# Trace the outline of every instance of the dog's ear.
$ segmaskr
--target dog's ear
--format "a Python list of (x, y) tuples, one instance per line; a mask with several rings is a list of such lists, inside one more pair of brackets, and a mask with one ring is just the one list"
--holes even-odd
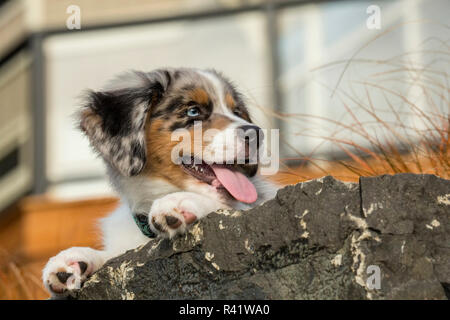
[(146, 160), (145, 126), (147, 114), (151, 107), (159, 102), (162, 98), (170, 80), (169, 72), (155, 71), (150, 73), (133, 72), (123, 75), (112, 82), (110, 87), (103, 91), (90, 91), (87, 95), (87, 100), (85, 106), (79, 114), (79, 126), (89, 139), (91, 146), (111, 165), (123, 175), (132, 176), (139, 174), (145, 166)]

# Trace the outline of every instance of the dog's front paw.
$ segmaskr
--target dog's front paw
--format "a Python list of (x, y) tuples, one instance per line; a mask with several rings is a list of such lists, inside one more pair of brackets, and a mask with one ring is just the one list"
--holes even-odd
[(150, 210), (149, 219), (150, 228), (156, 233), (165, 237), (171, 238), (178, 234), (181, 234), (185, 232), (187, 227), (210, 212), (202, 204), (202, 199), (194, 195), (180, 192), (167, 195), (162, 198), (155, 200)]
[(90, 248), (74, 247), (63, 251), (49, 260), (43, 271), (43, 277), (44, 285), (53, 297), (64, 297), (68, 296), (71, 290), (79, 289), (89, 276), (101, 266), (101, 260), (95, 250)]

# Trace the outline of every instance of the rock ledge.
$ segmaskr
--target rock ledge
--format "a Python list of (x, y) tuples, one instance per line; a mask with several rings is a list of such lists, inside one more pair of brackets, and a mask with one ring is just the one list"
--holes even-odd
[(361, 178), (359, 183), (343, 183), (330, 176), (286, 187), (278, 192), (276, 198), (248, 211), (221, 211), (213, 213), (193, 226), (187, 234), (172, 240), (153, 240), (144, 246), (112, 259), (89, 279), (81, 289), (73, 294), (76, 299), (445, 299), (449, 298), (450, 280), (450, 181), (431, 175), (398, 174), (366, 178)]

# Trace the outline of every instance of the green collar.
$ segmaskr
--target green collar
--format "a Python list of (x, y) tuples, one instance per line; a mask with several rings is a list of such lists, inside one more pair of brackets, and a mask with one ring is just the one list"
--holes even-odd
[(157, 235), (150, 229), (148, 218), (148, 215), (139, 213), (133, 215), (134, 220), (141, 232), (146, 236), (150, 238), (156, 238)]

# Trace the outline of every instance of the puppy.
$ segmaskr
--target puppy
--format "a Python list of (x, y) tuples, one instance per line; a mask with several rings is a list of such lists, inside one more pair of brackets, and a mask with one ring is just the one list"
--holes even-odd
[[(107, 217), (100, 221), (103, 237), (103, 251), (85, 247), (73, 247), (63, 251), (49, 260), (43, 271), (43, 283), (53, 297), (65, 297), (73, 290), (80, 288), (83, 282), (109, 259), (146, 243), (153, 237), (159, 236), (171, 238), (184, 232), (188, 226), (212, 212), (222, 208), (248, 209), (274, 197), (277, 187), (258, 176), (258, 163), (253, 160), (251, 144), (256, 145), (256, 150), (261, 150), (263, 137), (259, 128), (252, 123), (242, 96), (226, 78), (215, 70), (184, 69), (162, 69), (147, 73), (141, 72), (130, 72), (116, 78), (102, 91), (88, 93), (85, 105), (79, 113), (79, 127), (87, 136), (93, 149), (104, 159), (112, 185), (121, 197), (121, 205)], [(186, 134), (183, 139), (173, 139), (174, 134), (180, 132)], [(202, 139), (205, 132), (209, 132), (209, 139)], [(183, 152), (173, 152), (182, 146)]]

